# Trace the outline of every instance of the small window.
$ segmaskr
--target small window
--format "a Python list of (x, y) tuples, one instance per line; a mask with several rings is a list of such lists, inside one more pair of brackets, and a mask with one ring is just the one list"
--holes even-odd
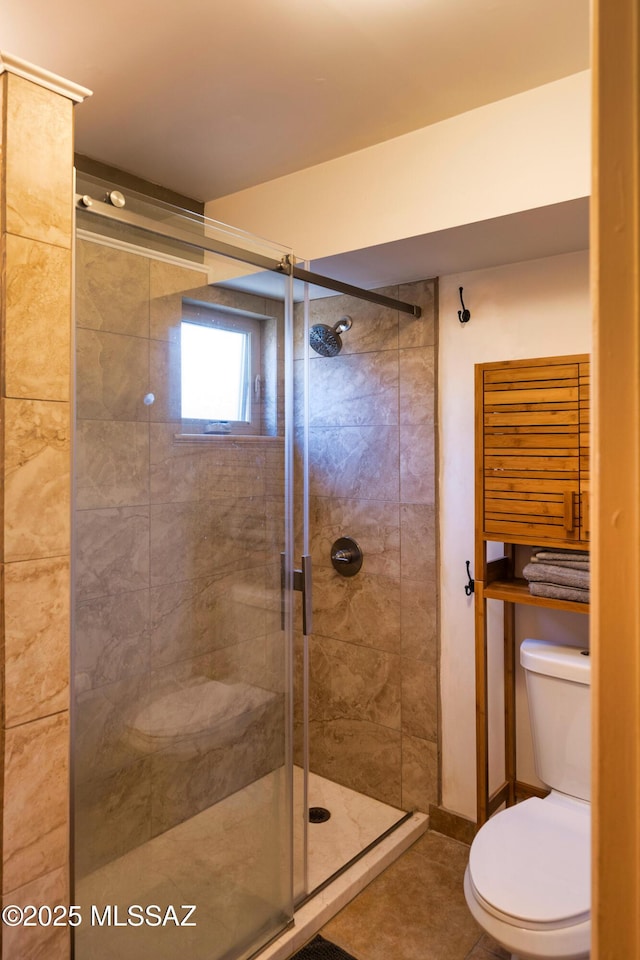
[(250, 318), (229, 316), (210, 308), (184, 305), (181, 327), (181, 415), (196, 431), (219, 433), (260, 433), (257, 421), (260, 396), (260, 330), (258, 322)]

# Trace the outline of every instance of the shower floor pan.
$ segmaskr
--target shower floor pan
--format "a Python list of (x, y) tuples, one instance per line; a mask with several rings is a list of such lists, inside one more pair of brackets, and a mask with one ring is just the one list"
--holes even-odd
[[(282, 770), (272, 772), (193, 817), (77, 880), (74, 901), (89, 915), (89, 904), (119, 904), (124, 912), (131, 903), (198, 903), (198, 926), (189, 930), (138, 928), (132, 938), (116, 927), (76, 927), (75, 960), (177, 960), (211, 960), (211, 938), (215, 938), (215, 956), (230, 956), (237, 949), (238, 935), (248, 917), (252, 918), (254, 931), (269, 924), (277, 900), (277, 870), (261, 871), (257, 850), (271, 843), (273, 862), (286, 866), (287, 856), (278, 837), (265, 835), (264, 826), (282, 787)], [(328, 807), (333, 815), (324, 823), (309, 825), (309, 890), (322, 889), (296, 909), (294, 924), (259, 953), (260, 960), (285, 960), (426, 830), (428, 817), (416, 813), (329, 883), (328, 879), (406, 814), (311, 773), (309, 788), (309, 804)], [(295, 811), (294, 845), (301, 870), (302, 804)], [(302, 770), (294, 769), (295, 799), (302, 800)], [(296, 890), (303, 890), (300, 871), (295, 878)], [(248, 957), (252, 951), (248, 948), (241, 956)]]
[[(308, 892), (312, 893), (406, 815), (404, 811), (369, 797), (311, 772), (309, 776), (308, 793), (308, 807), (323, 807), (332, 814), (328, 820), (318, 823), (307, 823), (308, 853)], [(303, 866), (302, 847), (303, 816), (302, 812), (303, 770), (294, 766), (294, 796), (295, 818), (294, 841), (294, 889), (301, 890), (304, 884), (300, 872)]]

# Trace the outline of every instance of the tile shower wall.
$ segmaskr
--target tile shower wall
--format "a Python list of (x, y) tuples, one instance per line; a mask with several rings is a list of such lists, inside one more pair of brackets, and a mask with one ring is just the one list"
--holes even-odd
[[(279, 557), (283, 511), (283, 443), (276, 435), (251, 439), (211, 438), (189, 442), (175, 437), (181, 432), (179, 330), (183, 294), (267, 315), (264, 353), (273, 360), (276, 326), (282, 324), (282, 307), (277, 302), (209, 287), (202, 268), (179, 265), (83, 239), (77, 244), (77, 388), (75, 685), (77, 708), (76, 737), (76, 858), (80, 876), (170, 828), (273, 769), (283, 753), (282, 648), (279, 620)], [(210, 680), (223, 683), (214, 696), (217, 704), (225, 693), (233, 693), (233, 706), (202, 734), (177, 737)], [(275, 361), (269, 366), (263, 422), (272, 431), (275, 419)], [(149, 734), (149, 716), (163, 717), (177, 738), (171, 742)], [(156, 400), (147, 406), (143, 398), (152, 391)]]
[[(314, 772), (400, 808), (427, 811), (430, 803), (436, 803), (438, 787), (437, 632), (435, 489), (435, 380), (437, 283), (431, 280), (387, 288), (379, 292), (419, 305), (424, 314), (418, 319), (397, 311), (342, 296), (311, 301), (310, 323), (336, 324), (344, 314), (352, 317), (353, 327), (342, 336), (342, 352), (333, 359), (310, 353), (310, 537), (314, 568), (314, 633), (309, 642), (310, 766)], [(338, 576), (330, 562), (331, 543), (345, 535), (354, 537), (365, 554), (361, 572), (351, 579)], [(301, 311), (297, 312), (296, 379), (300, 391), (302, 372)], [(301, 716), (298, 708), (297, 723), (299, 750)]]
[[(2, 354), (1, 433), (3, 452), (3, 480), (1, 497), (3, 606), (1, 615), (2, 681), (2, 883), (3, 904), (65, 903), (68, 896), (68, 817), (70, 465), (70, 400), (72, 158), (72, 100), (10, 71), (0, 74), (0, 222), (2, 226), (1, 329)], [(48, 957), (59, 960), (69, 955), (66, 929), (5, 927), (2, 933), (2, 959)]]

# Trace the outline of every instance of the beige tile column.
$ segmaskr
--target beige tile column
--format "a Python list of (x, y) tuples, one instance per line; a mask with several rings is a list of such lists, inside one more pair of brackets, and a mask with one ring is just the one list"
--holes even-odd
[[(68, 901), (70, 577), (71, 351), (71, 262), (73, 194), (73, 106), (91, 92), (1, 52), (0, 63), (2, 142), (0, 213), (2, 257), (0, 405), (3, 485), (0, 497), (3, 603), (0, 625), (2, 638), (2, 905), (55, 905)], [(68, 929), (49, 926), (29, 928), (2, 926), (2, 960), (24, 960), (44, 956), (56, 960), (69, 956)]]

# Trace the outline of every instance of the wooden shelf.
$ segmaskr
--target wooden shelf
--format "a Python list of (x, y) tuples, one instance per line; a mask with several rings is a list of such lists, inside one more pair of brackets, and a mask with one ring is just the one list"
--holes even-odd
[(508, 580), (497, 580), (492, 582), (484, 587), (484, 597), (488, 599), (496, 599), (519, 604), (524, 604), (588, 614), (591, 606), (587, 603), (544, 597), (533, 596), (529, 591), (528, 582), (523, 579)]
[(579, 540), (569, 540), (565, 537), (552, 538), (550, 537), (541, 538), (529, 533), (524, 533), (519, 536), (517, 532), (512, 531), (507, 534), (500, 534), (483, 531), (480, 535), (481, 539), (489, 542), (508, 543), (527, 546), (540, 548), (543, 544), (545, 548), (556, 548), (574, 550), (583, 550), (588, 551), (590, 547), (590, 541), (585, 539)]
[[(517, 669), (516, 610), (518, 605), (589, 615), (589, 603), (531, 595), (528, 580), (516, 578), (516, 545), (527, 546), (530, 552), (540, 547), (589, 551), (589, 355), (582, 354), (562, 357), (538, 358), (475, 365), (475, 572), (476, 578), (475, 627), (477, 821), (480, 827), (504, 802), (508, 806), (527, 796), (539, 795), (533, 786), (518, 781), (516, 755), (516, 673)], [(489, 646), (500, 642), (488, 628), (488, 602), (492, 600), (503, 601), (503, 631), (504, 782), (493, 794), (489, 788)], [(487, 556), (489, 543), (503, 543), (504, 556), (490, 560)]]

